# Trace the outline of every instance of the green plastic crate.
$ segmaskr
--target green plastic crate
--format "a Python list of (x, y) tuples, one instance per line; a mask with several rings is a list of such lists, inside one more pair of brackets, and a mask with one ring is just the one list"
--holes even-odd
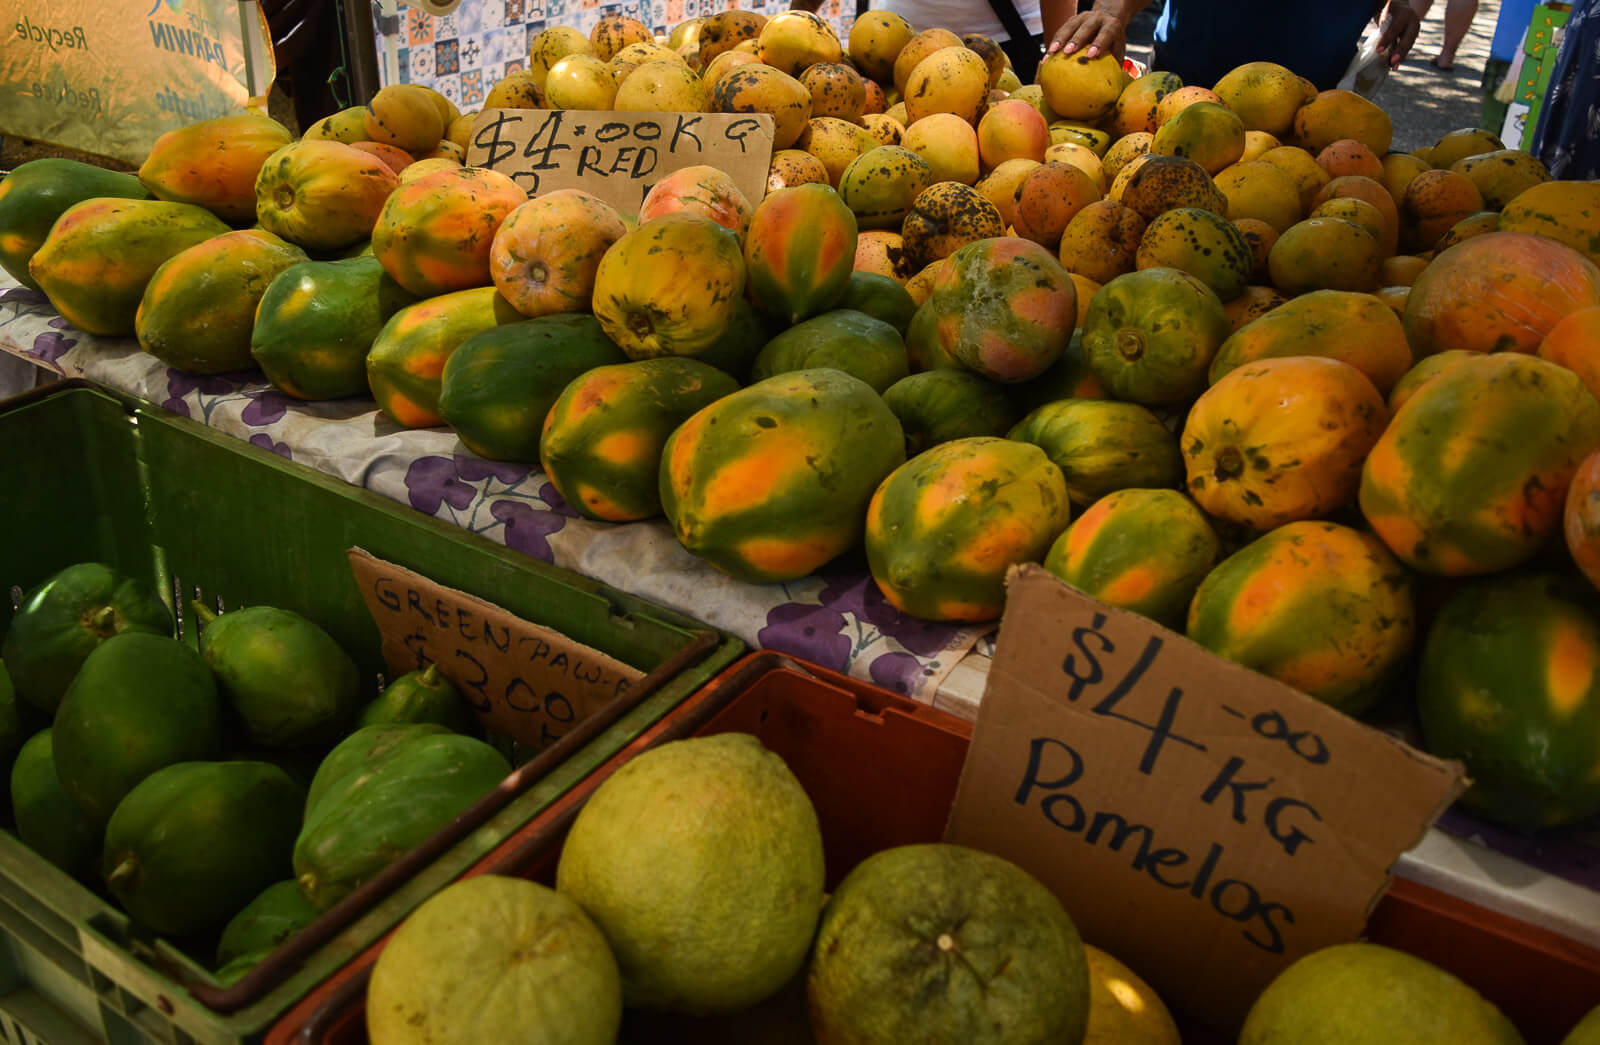
[[(0, 585), (26, 590), (69, 564), (96, 559), (151, 580), (172, 604), (175, 591), (231, 606), (269, 604), (300, 611), (328, 630), (357, 662), (374, 688), (383, 669), (379, 636), (348, 566), (346, 551), (354, 545), (450, 586), (481, 597), (649, 672), (701, 644), (710, 652), (683, 670), (314, 953), (300, 968), (257, 1000), (226, 1015), (204, 1007), (162, 965), (215, 986), (205, 970), (162, 941), (144, 938), (119, 910), (27, 849), (8, 831), (0, 839), (0, 1042), (225, 1043), (259, 1041), (277, 1016), (699, 687), (744, 650), (741, 642), (680, 615), (519, 553), (161, 410), (119, 398), (81, 382), (70, 382), (0, 404), (0, 487), (7, 491), (0, 556)], [(0, 625), (8, 624), (13, 599), (0, 600)]]

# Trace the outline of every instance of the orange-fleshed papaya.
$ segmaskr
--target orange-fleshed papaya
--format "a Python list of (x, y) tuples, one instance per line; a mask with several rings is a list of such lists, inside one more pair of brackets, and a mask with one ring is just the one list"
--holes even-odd
[(714, 345), (728, 331), (745, 288), (745, 268), (736, 234), (708, 217), (679, 211), (646, 222), (621, 237), (606, 251), (597, 269), (592, 308), (607, 335), (632, 359), (672, 355), (697, 355)]
[(270, 155), (260, 169), (255, 185), (257, 219), (263, 228), (289, 241), (312, 250), (337, 250), (368, 238), (386, 199), (399, 182), (392, 168), (374, 156), (337, 141), (304, 140), (286, 145)]
[(490, 284), (490, 251), (498, 228), (510, 212), (527, 201), (526, 193), (504, 174), (482, 168), (464, 167), (444, 170), (398, 186), (386, 199), (372, 231), (373, 253), (395, 281), (417, 296), (431, 296)]
[(788, 581), (808, 575), (860, 541), (867, 504), (879, 482), (905, 459), (904, 435), (896, 416), (869, 385), (836, 369), (817, 369), (783, 373), (726, 396), (692, 415), (666, 441), (661, 464), (660, 490), (663, 509), (681, 545), (725, 573), (750, 582)]
[(136, 312), (148, 281), (163, 262), (189, 247), (232, 230), (210, 211), (189, 204), (107, 197), (88, 199), (65, 210), (29, 263), (29, 272), (62, 317), (87, 334), (123, 337), (134, 333)]
[(249, 225), (256, 220), (255, 181), (266, 158), (293, 140), (289, 130), (272, 118), (252, 113), (239, 113), (200, 121), (165, 133), (158, 138), (138, 173), (141, 182), (159, 199), (202, 206), (234, 225)]
[(398, 310), (383, 326), (366, 358), (367, 381), (381, 410), (397, 424), (410, 428), (439, 426), (445, 424), (439, 408), (443, 368), (451, 353), (474, 333), (525, 319), (490, 286), (441, 295)]
[(568, 189), (551, 192), (521, 204), (509, 213), (494, 235), (489, 258), (490, 278), (503, 296), (524, 315), (531, 316), (590, 310), (597, 272), (604, 253), (627, 231), (620, 214), (610, 205), (583, 190)]
[(802, 184), (768, 194), (755, 209), (744, 243), (744, 259), (751, 301), (763, 312), (791, 324), (836, 307), (845, 294), (853, 267), (857, 241), (857, 218), (833, 188), (822, 184)]

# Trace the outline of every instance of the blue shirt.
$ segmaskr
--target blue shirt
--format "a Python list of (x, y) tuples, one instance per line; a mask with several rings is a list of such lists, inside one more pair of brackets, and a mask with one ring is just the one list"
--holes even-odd
[(1500, 6), (1490, 52), (1491, 59), (1510, 63), (1521, 46), (1538, 0), (1501, 0)]
[(1186, 85), (1210, 87), (1234, 67), (1253, 61), (1273, 61), (1314, 82), (1320, 90), (1334, 88), (1354, 57), (1362, 34), (1383, 4), (1383, 0), (1167, 0), (1155, 30), (1154, 68), (1176, 73)]

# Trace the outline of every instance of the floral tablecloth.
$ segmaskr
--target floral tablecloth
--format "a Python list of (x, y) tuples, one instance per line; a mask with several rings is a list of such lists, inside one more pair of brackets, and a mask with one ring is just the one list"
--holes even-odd
[[(817, 575), (789, 584), (754, 585), (727, 578), (681, 548), (663, 521), (614, 525), (579, 518), (538, 469), (486, 460), (468, 453), (449, 429), (407, 430), (392, 424), (366, 398), (307, 404), (276, 392), (257, 371), (201, 378), (168, 368), (128, 339), (93, 338), (74, 329), (52, 309), (44, 295), (20, 287), (0, 273), (0, 349), (66, 376), (82, 377), (142, 398), (278, 454), (405, 504), (539, 559), (568, 568), (722, 628), (753, 646), (783, 651), (936, 705), (941, 682), (989, 629), (929, 623), (900, 613), (884, 600), (859, 557), (839, 561)], [(950, 709), (973, 714), (959, 703)]]

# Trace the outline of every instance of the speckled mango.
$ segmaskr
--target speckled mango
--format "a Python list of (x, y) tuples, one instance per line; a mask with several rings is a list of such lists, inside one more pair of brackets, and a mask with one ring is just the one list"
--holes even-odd
[(757, 308), (778, 320), (792, 324), (834, 308), (843, 299), (854, 264), (857, 241), (857, 221), (853, 212), (830, 186), (806, 184), (769, 193), (756, 208), (744, 244), (744, 262), (750, 298)]
[(1508, 201), (1500, 213), (1499, 230), (1539, 234), (1558, 240), (1585, 254), (1592, 263), (1600, 264), (1600, 181), (1556, 180), (1531, 186)]
[(1041, 375), (1059, 358), (1074, 330), (1077, 312), (1076, 290), (1070, 276), (1046, 247), (1018, 237), (1000, 237), (969, 243), (952, 253), (934, 283), (929, 301), (937, 314), (937, 330), (943, 350), (978, 375), (1004, 383), (1020, 383)]
[(406, 290), (419, 296), (431, 296), (491, 284), (490, 255), (495, 236), (505, 218), (528, 199), (526, 193), (504, 174), (483, 168), (463, 167), (441, 171), (397, 187), (386, 200), (372, 232), (373, 252), (388, 273)]
[(738, 381), (708, 364), (676, 356), (597, 367), (568, 383), (547, 414), (540, 446), (540, 461), (551, 482), (567, 503), (588, 518), (610, 522), (636, 521), (661, 514), (660, 465), (664, 446), (671, 433), (694, 413), (738, 389)]
[(1359, 293), (1325, 290), (1307, 293), (1279, 305), (1231, 334), (1223, 343), (1212, 362), (1209, 373), (1212, 384), (1238, 366), (1264, 358), (1291, 356), (1323, 356), (1350, 364), (1366, 375), (1385, 396), (1412, 366), (1412, 354), (1398, 316), (1374, 296)]
[(164, 262), (189, 247), (231, 231), (223, 221), (205, 209), (190, 204), (106, 197), (86, 200), (65, 209), (29, 262), (29, 273), (61, 316), (84, 333), (105, 336), (131, 336), (135, 331), (135, 317), (147, 283)]
[(800, 71), (799, 80), (811, 96), (812, 115), (836, 117), (851, 122), (859, 122), (865, 110), (867, 95), (865, 82), (853, 66), (840, 62), (817, 62)]
[(686, 212), (676, 212), (645, 222), (616, 241), (603, 255), (596, 274), (592, 308), (607, 335), (633, 359), (670, 355), (695, 355), (714, 345), (727, 331), (745, 287), (746, 271), (737, 235), (710, 218)]
[(1398, 411), (1368, 457), (1362, 475), (1359, 501), (1369, 524), (1402, 561), (1418, 571), (1449, 576), (1466, 576), (1501, 571), (1529, 559), (1560, 524), (1566, 490), (1579, 463), (1600, 446), (1600, 405), (1575, 374), (1544, 360), (1516, 353), (1498, 353), (1457, 361), (1417, 389)]
[(1174, 405), (1192, 400), (1205, 386), (1208, 366), (1231, 329), (1225, 308), (1213, 290), (1199, 279), (1175, 268), (1148, 268), (1115, 277), (1093, 295), (1084, 323), (1083, 345), (1090, 368), (1112, 397), (1147, 405)]
[(1151, 154), (1181, 156), (1192, 159), (1212, 176), (1241, 159), (1245, 145), (1245, 128), (1239, 116), (1226, 106), (1214, 102), (1202, 101), (1186, 106), (1156, 130), (1149, 150)]
[(876, 147), (863, 153), (846, 167), (840, 179), (838, 194), (855, 215), (860, 229), (900, 229), (917, 198), (932, 182), (932, 168), (920, 155), (898, 145)]
[(159, 199), (203, 206), (234, 226), (254, 223), (256, 216), (255, 181), (262, 165), (270, 155), (293, 140), (287, 128), (271, 118), (253, 113), (237, 113), (185, 125), (159, 136), (139, 171), (140, 181)]
[(1045, 558), (1044, 567), (1073, 587), (1105, 603), (1140, 614), (1170, 628), (1182, 630), (1193, 594), (1217, 561), (1221, 544), (1203, 512), (1183, 494), (1169, 489), (1125, 489), (1111, 493), (1091, 504), (1052, 545)]
[(919, 454), (891, 473), (873, 495), (866, 516), (866, 550), (870, 573), (887, 600), (899, 610), (927, 620), (976, 622), (998, 618), (1005, 604), (1005, 571), (1014, 564), (1039, 561), (1070, 519), (1070, 505), (1061, 472), (1038, 447), (1006, 439), (977, 437), (945, 442)]
[(1129, 206), (1148, 223), (1164, 211), (1180, 207), (1202, 208), (1224, 216), (1228, 213), (1228, 198), (1215, 186), (1207, 170), (1194, 161), (1182, 156), (1147, 154), (1126, 165), (1117, 176), (1108, 197)]
[(1188, 611), (1187, 636), (1218, 655), (1276, 679), (1348, 714), (1357, 715), (1373, 706), (1409, 654), (1414, 640), (1415, 617), (1408, 576), (1380, 541), (1369, 534), (1329, 522), (1305, 521), (1281, 526), (1250, 543), (1218, 565), (1201, 584)]
[(667, 440), (661, 461), (660, 490), (663, 509), (676, 537), (685, 548), (736, 579), (760, 583), (794, 580), (812, 573), (860, 541), (867, 504), (881, 480), (905, 460), (904, 434), (894, 414), (870, 386), (839, 370), (821, 369), (783, 373), (722, 398), (689, 417)]
[(812, 115), (811, 95), (799, 80), (776, 68), (757, 62), (738, 66), (718, 79), (711, 93), (709, 107), (711, 111), (721, 113), (766, 113), (774, 118), (774, 150), (788, 149), (798, 141)]
[(440, 426), (445, 423), (438, 409), (444, 367), (451, 353), (472, 335), (495, 326), (521, 321), (525, 318), (491, 287), (479, 287), (430, 298), (395, 312), (380, 331), (366, 359), (367, 382), (381, 410), (395, 423), (407, 428)]
[(1165, 268), (1181, 270), (1201, 280), (1224, 302), (1237, 297), (1248, 283), (1254, 266), (1254, 255), (1248, 242), (1231, 221), (1211, 210), (1184, 207), (1164, 211), (1147, 224), (1136, 253), (1136, 268)]
[(135, 332), (142, 348), (168, 365), (190, 373), (211, 374), (245, 369), (254, 365), (250, 347), (253, 324), (259, 303), (275, 276), (292, 265), (309, 260), (301, 249), (265, 231), (250, 229), (214, 237), (174, 255), (157, 269), (147, 284), (135, 317)]
[(1382, 396), (1361, 370), (1332, 358), (1301, 356), (1260, 360), (1232, 370), (1199, 398), (1189, 412), (1181, 438), (1190, 495), (1211, 515), (1262, 531), (1294, 521), (1321, 517), (1349, 502), (1356, 493), (1365, 456), (1382, 434), (1389, 416)]
[(948, 257), (962, 246), (981, 240), (1004, 236), (1005, 225), (998, 209), (976, 189), (958, 182), (949, 181), (934, 183), (917, 196), (902, 225), (903, 248), (918, 268)]
[(1096, 399), (1069, 399), (1048, 403), (1033, 410), (1007, 433), (1007, 438), (1039, 446), (1064, 475), (1068, 494), (1074, 504), (1085, 508), (1107, 494), (1126, 488), (1176, 488), (1183, 480), (1183, 461), (1176, 437), (1154, 413), (1138, 404)]

